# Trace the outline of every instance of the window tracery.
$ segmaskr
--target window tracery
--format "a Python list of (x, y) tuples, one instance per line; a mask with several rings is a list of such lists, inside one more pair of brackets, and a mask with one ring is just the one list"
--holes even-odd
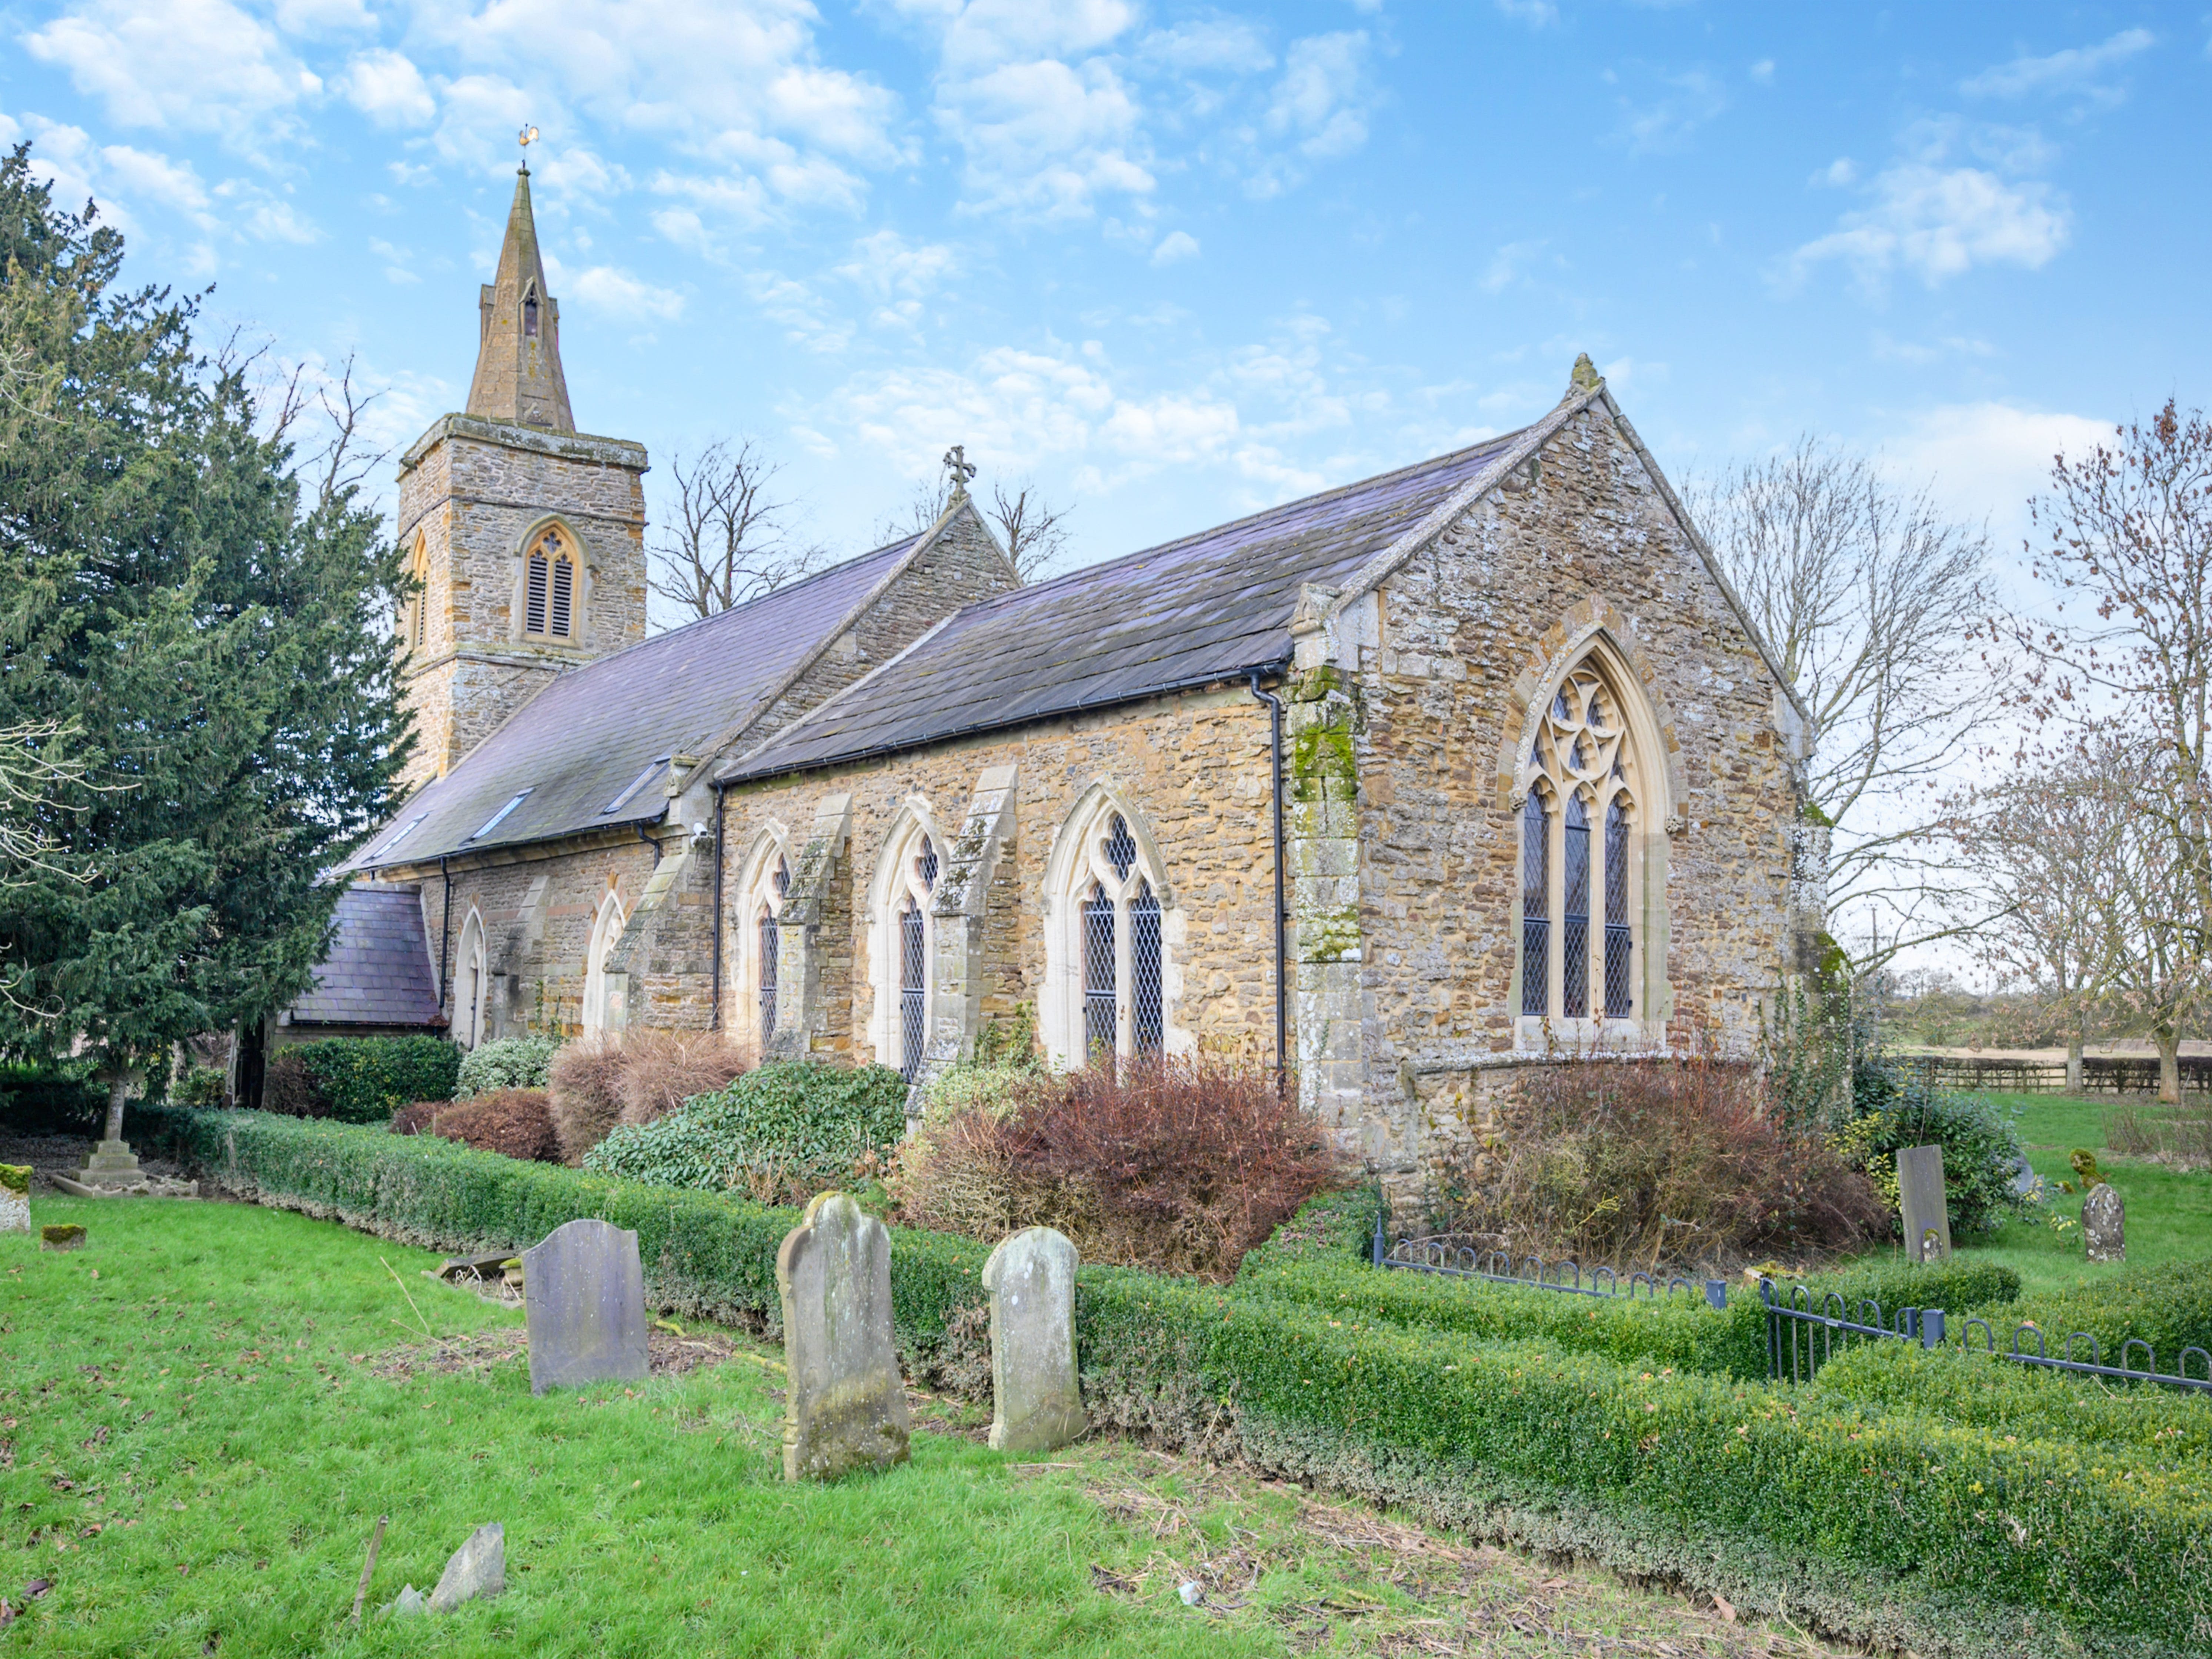
[(1638, 940), (1632, 917), (1640, 897), (1638, 792), (1644, 775), (1626, 708), (1595, 653), (1565, 675), (1540, 721), (1522, 783), (1526, 793), (1521, 817), (1521, 1014), (1572, 1020), (1635, 1018), (1639, 1014)]
[(573, 636), (578, 562), (566, 538), (557, 528), (549, 528), (531, 550), (526, 558), (524, 589), (524, 632), (526, 635), (564, 640)]
[(1161, 1052), (1165, 1044), (1166, 1013), (1164, 917), (1157, 887), (1126, 817), (1116, 810), (1097, 811), (1067, 861), (1064, 885), (1072, 928), (1062, 938), (1066, 1000), (1062, 1028), (1052, 1045), (1058, 1058), (1075, 1064)]

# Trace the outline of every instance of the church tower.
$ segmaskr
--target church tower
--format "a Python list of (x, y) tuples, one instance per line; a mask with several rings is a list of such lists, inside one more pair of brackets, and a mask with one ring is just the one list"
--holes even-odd
[(526, 163), (520, 169), (495, 276), (479, 293), (480, 347), (465, 411), (443, 416), (401, 458), (398, 527), (419, 589), (403, 619), (406, 694), (417, 743), (403, 782), (410, 787), (442, 775), (556, 674), (644, 638), (647, 597), (642, 479), (648, 460), (641, 444), (576, 433), (560, 356), (558, 304), (550, 294), (538, 244)]

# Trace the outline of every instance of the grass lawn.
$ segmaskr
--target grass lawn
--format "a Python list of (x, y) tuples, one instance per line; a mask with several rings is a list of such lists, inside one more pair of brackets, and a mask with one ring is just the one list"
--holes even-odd
[(2124, 1271), (2123, 1265), (2087, 1263), (2078, 1224), (2083, 1194), (2056, 1192), (2058, 1182), (2075, 1178), (2068, 1160), (2075, 1147), (2088, 1147), (2096, 1152), (2100, 1170), (2120, 1193), (2125, 1203), (2127, 1265), (2145, 1265), (2175, 1260), (2212, 1260), (2212, 1172), (2185, 1172), (2115, 1157), (2104, 1148), (2106, 1115), (2115, 1103), (2048, 1095), (1991, 1093), (1984, 1097), (2013, 1114), (2031, 1165), (2054, 1189), (2046, 1211), (2077, 1224), (2060, 1234), (2039, 1218), (2014, 1218), (1987, 1240), (1960, 1241), (1960, 1254), (1999, 1261), (2021, 1273), (2024, 1295), (2069, 1288)]
[[(0, 1656), (399, 1654), (1257, 1655), (1315, 1652), (1517, 1654), (1555, 1651), (1554, 1632), (1622, 1655), (1769, 1653), (1768, 1636), (1668, 1598), (1423, 1532), (1376, 1513), (1107, 1440), (1026, 1463), (982, 1447), (974, 1410), (924, 1400), (911, 1466), (828, 1487), (779, 1480), (781, 1359), (758, 1343), (708, 1332), (720, 1362), (647, 1382), (532, 1399), (516, 1311), (422, 1278), (433, 1256), (283, 1212), (228, 1204), (39, 1197), (36, 1220), (84, 1222), (92, 1242), (76, 1254), (39, 1253), (34, 1235), (0, 1235), (0, 1594), (21, 1611), (0, 1633)], [(508, 1593), (441, 1620), (377, 1620), (404, 1582), (428, 1589), (449, 1553), (480, 1522), (506, 1526)], [(366, 1544), (378, 1514), (392, 1516), (362, 1630), (345, 1623)], [(1176, 1586), (1203, 1583), (1206, 1605), (1185, 1607)]]

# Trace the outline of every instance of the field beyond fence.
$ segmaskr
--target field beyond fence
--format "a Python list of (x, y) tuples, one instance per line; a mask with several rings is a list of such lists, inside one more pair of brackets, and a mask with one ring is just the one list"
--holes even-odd
[[(1889, 1063), (1900, 1073), (1933, 1087), (1967, 1091), (2058, 1094), (2067, 1091), (2065, 1062), (2011, 1058), (1906, 1054), (1892, 1056)], [(2154, 1094), (2159, 1087), (2159, 1060), (2154, 1058), (2084, 1056), (2081, 1090), (2082, 1093)], [(2181, 1056), (2179, 1062), (2182, 1086), (2186, 1092), (2212, 1093), (2212, 1056)]]

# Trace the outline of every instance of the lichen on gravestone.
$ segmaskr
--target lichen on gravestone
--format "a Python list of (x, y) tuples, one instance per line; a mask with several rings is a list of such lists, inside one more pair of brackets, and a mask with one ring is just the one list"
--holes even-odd
[(832, 1192), (817, 1195), (778, 1250), (777, 1271), (787, 1357), (784, 1470), (786, 1479), (833, 1479), (856, 1469), (883, 1469), (908, 1458), (910, 1421), (893, 1340), (888, 1231), (846, 1194)]
[(2125, 1260), (2124, 1237), (2124, 1204), (2120, 1194), (2108, 1182), (2101, 1181), (2091, 1188), (2082, 1205), (2081, 1221), (2087, 1259), (2094, 1262), (2115, 1262)]
[(994, 1249), (981, 1275), (991, 1296), (990, 1323), (994, 1416), (988, 1442), (995, 1450), (1046, 1452), (1079, 1438), (1089, 1427), (1079, 1389), (1074, 1337), (1073, 1298), (1077, 1251), (1071, 1241), (1054, 1229), (1037, 1225), (1012, 1234)]
[(87, 1241), (87, 1230), (81, 1224), (52, 1224), (40, 1228), (41, 1249), (48, 1250), (73, 1250), (82, 1248)]
[(0, 1164), (0, 1192), (11, 1193), (20, 1197), (27, 1198), (31, 1176), (33, 1172), (32, 1166)]

